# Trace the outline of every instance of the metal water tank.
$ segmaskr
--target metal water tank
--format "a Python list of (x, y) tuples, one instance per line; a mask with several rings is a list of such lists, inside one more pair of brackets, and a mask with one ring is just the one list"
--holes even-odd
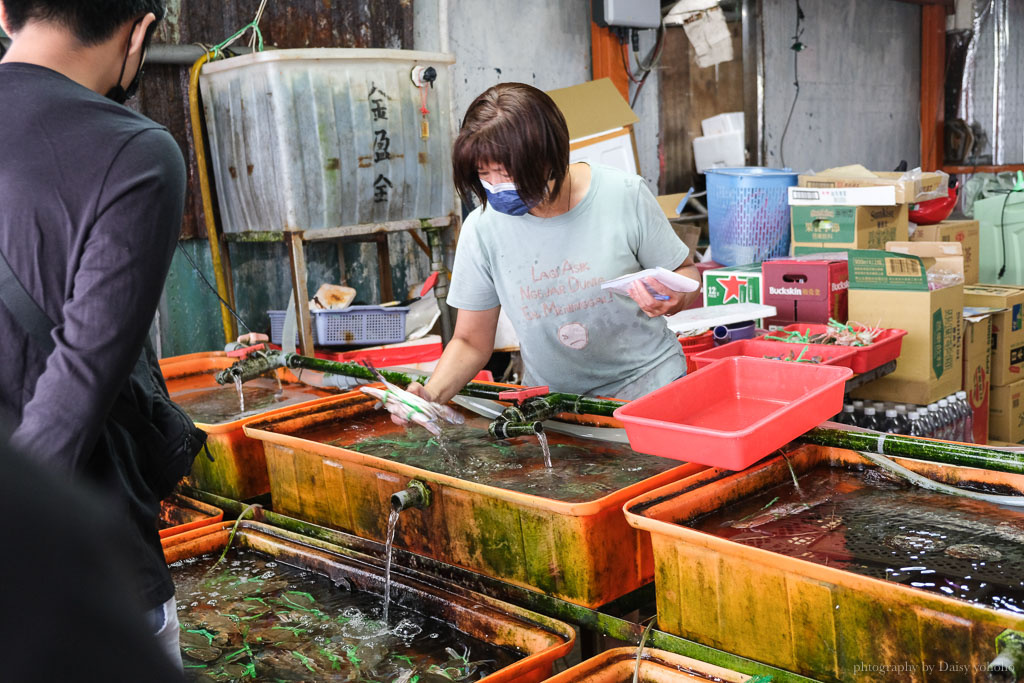
[(318, 48), (265, 51), (208, 63), (202, 70), (200, 81), (223, 231), (231, 233), (258, 231), (313, 230), (447, 215), (453, 210), (449, 78), (450, 55), (403, 50)]

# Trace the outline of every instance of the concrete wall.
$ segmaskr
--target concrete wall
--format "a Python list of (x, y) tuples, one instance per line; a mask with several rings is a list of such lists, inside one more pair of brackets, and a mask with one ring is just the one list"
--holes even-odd
[(806, 18), (801, 42), (808, 46), (799, 56), (800, 93), (785, 141), (784, 155), (779, 147), (794, 95), (793, 40), (797, 7), (792, 0), (764, 0), (763, 26), (765, 71), (765, 118), (766, 166), (788, 166), (796, 170), (820, 169), (859, 162), (873, 170), (893, 170), (902, 158), (913, 167), (920, 163), (920, 7), (890, 0), (800, 0)]
[[(416, 0), (414, 4), (414, 42), (416, 49), (433, 51), (445, 49), (443, 43), (447, 34), (447, 48), (457, 59), (452, 71), (455, 84), (453, 110), (457, 124), (474, 98), (489, 87), (499, 82), (520, 81), (547, 90), (574, 85), (591, 79), (590, 24), (589, 1), (555, 2), (548, 0), (520, 0), (516, 2), (494, 2), (490, 0)], [(634, 109), (641, 120), (636, 126), (637, 144), (642, 173), (655, 191), (659, 174), (658, 148), (658, 75), (654, 71), (642, 91)], [(654, 45), (654, 31), (644, 31), (641, 36), (641, 54), (645, 56)], [(442, 25), (441, 14), (447, 17), (446, 27)]]

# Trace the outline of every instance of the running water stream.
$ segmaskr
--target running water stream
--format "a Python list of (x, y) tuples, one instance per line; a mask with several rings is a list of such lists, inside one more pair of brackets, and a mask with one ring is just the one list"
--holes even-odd
[(239, 412), (244, 414), (245, 410), (245, 403), (241, 376), (234, 376), (234, 382), (238, 396), (239, 402)]
[(545, 468), (549, 470), (552, 468), (551, 452), (550, 449), (547, 436), (543, 431), (537, 434), (538, 441), (541, 447), (542, 451)]
[(394, 538), (401, 510), (393, 507), (389, 515), (386, 540), (385, 585), (384, 590), (383, 613), (383, 622), (387, 626), (389, 613), (390, 597), (391, 572)]

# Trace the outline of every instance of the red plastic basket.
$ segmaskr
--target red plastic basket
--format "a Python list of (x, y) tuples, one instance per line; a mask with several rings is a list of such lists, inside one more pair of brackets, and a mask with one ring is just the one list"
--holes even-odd
[(687, 366), (687, 373), (693, 372), (699, 368), (694, 359), (695, 355), (709, 349), (714, 348), (714, 339), (712, 331), (709, 330), (701, 334), (688, 337), (679, 336), (678, 339), (683, 350)]
[(618, 408), (613, 415), (624, 424), (631, 447), (640, 452), (732, 470), (744, 469), (839, 412), (842, 408), (845, 382), (853, 373), (848, 367), (795, 363), (739, 356), (722, 360)]
[[(906, 330), (892, 328), (883, 330), (873, 344), (862, 347), (846, 347), (855, 350), (849, 365), (856, 375), (867, 372), (896, 359), (900, 356), (902, 344), (902, 338), (907, 334)], [(783, 328), (784, 331), (796, 331), (802, 334), (822, 334), (827, 332), (827, 325), (817, 324), (796, 323)], [(831, 345), (812, 345), (816, 348), (833, 346)]]
[(850, 367), (855, 351), (849, 347), (826, 345), (796, 344), (758, 339), (750, 339), (731, 342), (693, 355), (692, 358), (697, 370), (725, 358), (741, 356), (763, 359), (767, 357), (786, 356), (792, 352), (793, 356), (807, 359), (818, 357), (822, 359), (819, 364)]

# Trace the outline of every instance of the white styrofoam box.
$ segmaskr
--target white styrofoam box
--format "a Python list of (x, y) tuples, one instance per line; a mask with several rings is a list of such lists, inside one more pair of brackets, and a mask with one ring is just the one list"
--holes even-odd
[(693, 142), (694, 158), (697, 172), (702, 173), (709, 168), (723, 168), (742, 167), (745, 163), (744, 133), (739, 131), (722, 134), (695, 138)]
[(702, 120), (702, 131), (705, 136), (710, 136), (719, 135), (732, 132), (744, 132), (744, 112), (729, 112), (710, 117)]
[(639, 169), (635, 155), (632, 139), (629, 128), (624, 127), (613, 131), (609, 131), (596, 135), (570, 141), (570, 163), (585, 161), (613, 167), (626, 172), (639, 174)]

